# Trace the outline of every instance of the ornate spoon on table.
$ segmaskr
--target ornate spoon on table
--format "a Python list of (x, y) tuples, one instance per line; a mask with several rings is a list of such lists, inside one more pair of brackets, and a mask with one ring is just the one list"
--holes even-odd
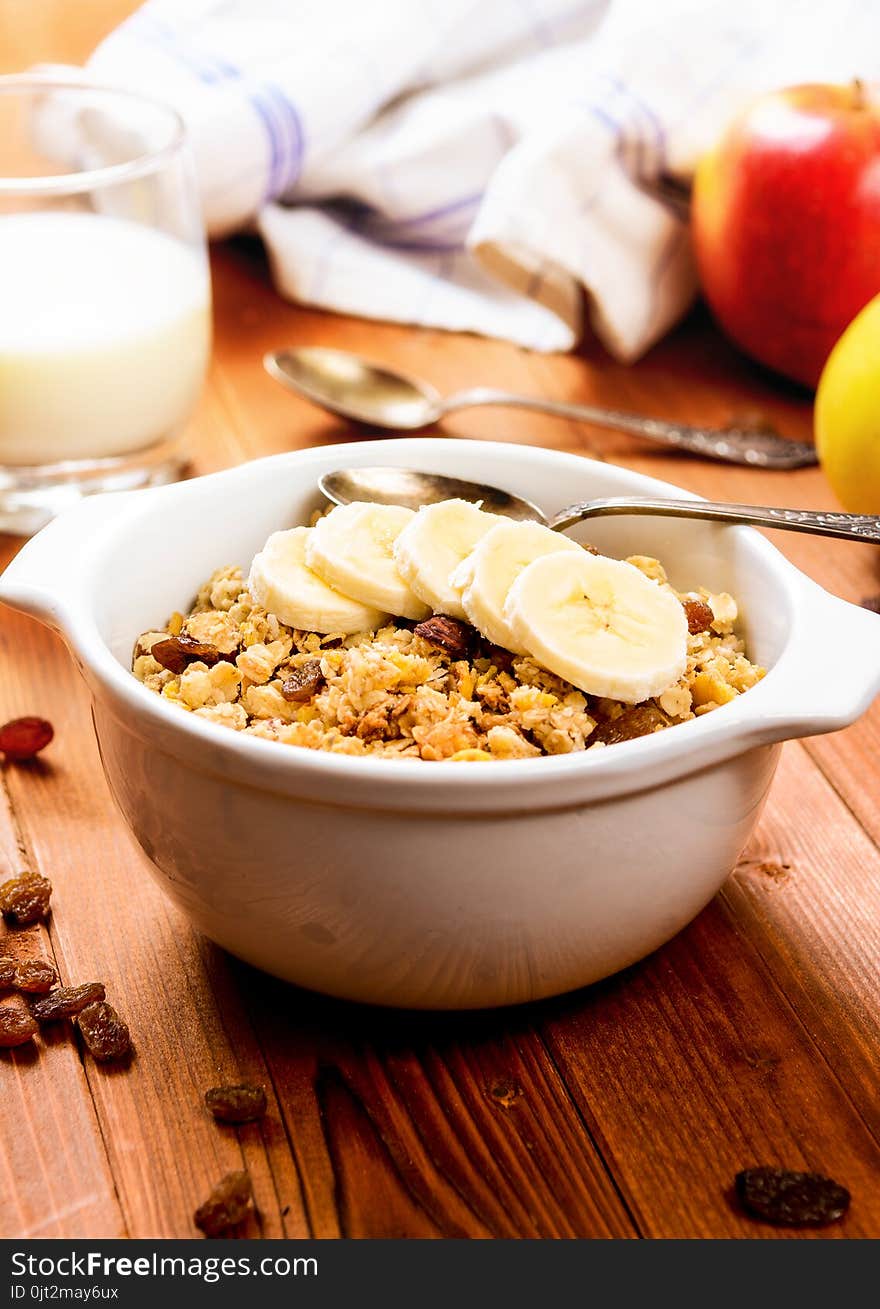
[(880, 517), (831, 511), (790, 509), (694, 500), (635, 497), (605, 498), (571, 505), (550, 517), (529, 501), (489, 485), (394, 466), (341, 469), (322, 475), (318, 485), (328, 499), (339, 504), (361, 501), (403, 505), (415, 509), (444, 499), (458, 498), (481, 503), (487, 510), (514, 518), (536, 520), (556, 530), (564, 530), (585, 519), (601, 515), (640, 514), (697, 519), (781, 529), (880, 544)]
[(818, 463), (813, 445), (792, 441), (771, 432), (733, 426), (724, 430), (705, 429), (593, 406), (569, 404), (487, 388), (470, 389), (443, 398), (432, 386), (372, 363), (355, 354), (322, 347), (303, 347), (266, 353), (263, 363), (270, 375), (292, 391), (341, 416), (388, 429), (414, 431), (431, 425), (460, 408), (495, 405), (524, 408), (624, 431), (657, 443), (726, 462), (770, 470), (791, 469)]

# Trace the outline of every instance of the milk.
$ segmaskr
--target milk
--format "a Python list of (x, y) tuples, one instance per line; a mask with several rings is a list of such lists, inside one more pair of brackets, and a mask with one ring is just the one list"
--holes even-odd
[(203, 379), (210, 345), (210, 284), (204, 253), (153, 228), (96, 213), (49, 211), (0, 215), (0, 465), (40, 464), (125, 455), (172, 435), (193, 408)]

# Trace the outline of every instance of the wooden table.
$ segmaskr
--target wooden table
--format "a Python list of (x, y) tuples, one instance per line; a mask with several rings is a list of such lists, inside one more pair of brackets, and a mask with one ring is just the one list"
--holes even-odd
[[(854, 1193), (850, 1216), (820, 1237), (880, 1237), (880, 1102), (877, 1091), (880, 1014), (880, 705), (843, 734), (788, 745), (759, 832), (713, 904), (666, 948), (624, 974), (574, 995), (509, 1012), (440, 1016), (376, 1011), (322, 999), (264, 977), (198, 937), (155, 887), (110, 798), (99, 764), (84, 687), (61, 643), (37, 624), (4, 610), (0, 623), (0, 719), (35, 712), (53, 720), (58, 736), (39, 766), (0, 768), (0, 875), (34, 867), (52, 879), (54, 911), (49, 926), (6, 935), (5, 947), (54, 958), (65, 984), (100, 978), (132, 1026), (138, 1056), (127, 1071), (94, 1065), (65, 1033), (46, 1028), (36, 1048), (0, 1054), (0, 1236), (193, 1236), (192, 1213), (221, 1174), (245, 1166), (253, 1177), (259, 1213), (247, 1227), (252, 1237), (767, 1237), (804, 1235), (753, 1224), (731, 1204), (730, 1185), (739, 1168), (763, 1162), (830, 1172)], [(242, 243), (214, 251), (217, 345), (205, 398), (191, 428), (196, 472), (279, 451), (358, 437), (353, 431), (287, 395), (261, 371), (262, 351), (282, 343), (314, 342), (359, 350), (431, 379), (441, 389), (484, 382), (712, 424), (756, 408), (794, 437), (810, 434), (810, 404), (735, 357), (700, 313), (633, 369), (614, 364), (592, 342), (570, 357), (541, 357), (507, 345), (330, 316), (287, 305), (273, 295), (259, 248)], [(623, 464), (719, 498), (820, 507), (834, 503), (818, 470), (766, 475), (661, 452), (630, 439), (527, 414), (471, 411), (447, 423), (454, 435), (545, 445)], [(854, 601), (880, 591), (877, 551), (869, 547), (778, 534), (775, 544), (830, 590)], [(127, 4), (101, 3), (73, 21), (62, 4), (43, 4), (29, 37), (18, 5), (16, 62), (83, 54)], [(262, 1082), (271, 1104), (263, 1125), (219, 1129), (201, 1106), (204, 1088), (224, 1080)], [(19, 543), (0, 537), (0, 567)]]

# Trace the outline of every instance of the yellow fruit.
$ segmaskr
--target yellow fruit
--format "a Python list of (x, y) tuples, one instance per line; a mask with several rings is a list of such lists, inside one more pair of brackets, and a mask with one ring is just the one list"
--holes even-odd
[(842, 505), (850, 512), (880, 514), (880, 296), (877, 296), (856, 316), (835, 345), (822, 371), (815, 402), (814, 422), (817, 451), (823, 470)]

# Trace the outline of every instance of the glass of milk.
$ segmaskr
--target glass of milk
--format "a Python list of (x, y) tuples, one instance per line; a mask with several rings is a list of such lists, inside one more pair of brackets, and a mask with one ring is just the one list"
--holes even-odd
[(30, 533), (83, 494), (158, 484), (176, 478), (187, 460), (181, 434), (201, 390), (211, 343), (210, 280), (195, 178), (181, 118), (172, 108), (132, 93), (39, 75), (0, 77), (0, 531)]

